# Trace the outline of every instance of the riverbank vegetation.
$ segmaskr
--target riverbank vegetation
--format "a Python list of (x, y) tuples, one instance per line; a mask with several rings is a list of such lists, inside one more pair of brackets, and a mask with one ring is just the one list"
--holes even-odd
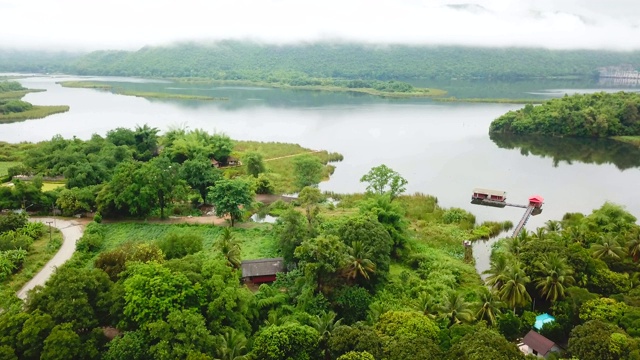
[[(59, 136), (36, 144), (0, 145), (0, 155), (16, 164), (6, 170), (14, 185), (0, 187), (0, 208), (11, 209), (29, 207), (35, 211), (48, 211), (55, 205), (66, 215), (99, 211), (106, 217), (144, 218), (157, 217), (164, 218), (168, 215), (191, 215), (210, 210), (204, 204), (214, 204), (219, 216), (228, 215), (231, 222), (243, 220), (253, 206), (253, 194), (292, 193), (305, 186), (317, 184), (334, 170), (329, 162), (340, 161), (343, 156), (325, 151), (314, 151), (290, 144), (234, 141), (224, 134), (211, 134), (201, 130), (171, 129), (160, 137), (159, 130), (145, 125), (134, 130), (119, 128), (108, 132), (105, 138), (96, 134), (89, 140), (65, 139)], [(243, 211), (234, 210), (233, 201), (242, 201)], [(218, 186), (227, 190), (216, 197)], [(227, 191), (236, 191), (229, 200)]]
[(64, 87), (77, 88), (84, 88), (106, 90), (110, 91), (113, 93), (123, 95), (147, 98), (189, 100), (201, 100), (205, 101), (224, 100), (228, 100), (228, 98), (186, 94), (179, 94), (168, 92), (147, 92), (128, 89), (124, 89), (120, 87), (115, 87), (112, 85), (98, 82), (80, 81), (65, 81), (57, 83)]
[(613, 139), (619, 141), (631, 144), (636, 146), (640, 148), (640, 135), (638, 136), (614, 136)]
[(0, 81), (0, 124), (27, 120), (44, 118), (53, 114), (65, 112), (69, 110), (69, 106), (37, 106), (27, 102), (20, 100), (25, 94), (39, 90), (34, 90), (26, 89), (17, 82), (13, 81)]
[(496, 103), (519, 104), (542, 104), (547, 100), (541, 99), (520, 99), (498, 98), (467, 98), (445, 97), (433, 98), (434, 101), (443, 102), (454, 102), (477, 103)]
[(600, 92), (592, 94), (578, 94), (550, 100), (539, 106), (526, 105), (523, 109), (508, 112), (492, 122), (490, 128), (490, 133), (502, 133), (522, 135), (536, 135), (586, 137), (640, 136), (640, 94), (623, 92), (613, 93)]

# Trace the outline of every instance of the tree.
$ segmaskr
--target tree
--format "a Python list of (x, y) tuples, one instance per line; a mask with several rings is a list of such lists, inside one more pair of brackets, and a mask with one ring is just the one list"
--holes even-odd
[(243, 333), (235, 330), (236, 329), (228, 329), (223, 335), (219, 336), (219, 341), (222, 345), (217, 346), (216, 351), (218, 360), (243, 360), (247, 359), (247, 340)]
[(375, 360), (374, 356), (368, 352), (367, 351), (359, 352), (351, 351), (349, 352), (344, 354), (340, 356), (337, 360)]
[(185, 231), (180, 232), (172, 231), (163, 238), (159, 243), (159, 247), (165, 255), (166, 259), (182, 258), (187, 255), (196, 253), (203, 250), (203, 242), (204, 240), (202, 236), (193, 232)]
[(509, 263), (507, 257), (501, 254), (497, 254), (492, 257), (490, 264), (490, 268), (484, 271), (483, 274), (488, 275), (485, 280), (485, 284), (493, 289), (500, 290), (504, 284), (507, 271), (509, 267)]
[(376, 167), (374, 167), (366, 174), (361, 177), (360, 182), (368, 182), (367, 191), (376, 194), (381, 195), (389, 192), (391, 201), (392, 200), (401, 194), (406, 190), (407, 180), (400, 176), (400, 174), (387, 167), (387, 166), (383, 164)]
[(199, 295), (193, 285), (183, 273), (173, 272), (157, 263), (149, 263), (147, 264), (136, 264), (129, 269), (130, 274), (123, 283), (124, 289), (124, 305), (123, 314), (126, 320), (134, 327), (140, 327), (151, 322), (165, 319), (173, 310), (192, 309), (198, 309), (200, 305)]
[(75, 188), (71, 189), (64, 189), (60, 192), (56, 201), (56, 204), (65, 216), (71, 216), (83, 212), (87, 212), (91, 210), (93, 203), (95, 203), (95, 197), (90, 188)]
[(610, 235), (603, 235), (598, 243), (591, 244), (592, 256), (599, 259), (605, 258), (609, 258), (619, 260), (625, 253), (617, 238)]
[(627, 249), (629, 254), (632, 258), (634, 262), (638, 262), (640, 259), (640, 231), (636, 231), (636, 232), (630, 235), (630, 239), (629, 240), (626, 244)]
[(323, 200), (323, 196), (319, 189), (311, 186), (306, 186), (298, 193), (298, 198), (302, 205), (305, 206), (307, 220), (309, 225), (311, 226), (313, 220), (319, 211), (317, 204)]
[(236, 269), (239, 269), (241, 265), (241, 250), (239, 241), (235, 237), (233, 233), (230, 228), (224, 228), (221, 234), (215, 244), (215, 246), (222, 254), (226, 260), (228, 265), (229, 265)]
[(304, 240), (300, 246), (295, 249), (295, 256), (304, 262), (304, 271), (307, 278), (314, 281), (319, 290), (326, 293), (331, 290), (336, 281), (336, 275), (339, 270), (343, 268), (346, 260), (346, 247), (340, 239), (332, 235), (320, 236), (316, 238)]
[(545, 253), (541, 261), (537, 263), (537, 267), (542, 275), (537, 282), (537, 288), (541, 290), (541, 295), (552, 302), (563, 299), (565, 296), (565, 291), (566, 287), (573, 285), (575, 281), (572, 275), (573, 271), (567, 264), (566, 258), (562, 257), (557, 253)]
[[(397, 203), (392, 202), (389, 196), (385, 195), (362, 201), (359, 205), (360, 213), (366, 215), (372, 215), (377, 219), (379, 223), (383, 225), (393, 242), (392, 249), (392, 254), (396, 257), (400, 257), (402, 250), (404, 250), (407, 240), (406, 232), (408, 225), (404, 215), (405, 215), (404, 209)], [(383, 268), (383, 264), (379, 261), (375, 261), (379, 268)]]
[(55, 325), (55, 323), (50, 315), (44, 313), (36, 309), (33, 313), (29, 314), (29, 318), (25, 321), (21, 331), (18, 333), (16, 346), (21, 354), (21, 358), (38, 360), (42, 351), (45, 340), (51, 332)]
[(294, 184), (298, 189), (302, 189), (307, 186), (317, 186), (322, 179), (323, 173), (323, 165), (319, 158), (309, 155), (302, 155), (294, 158), (293, 162), (294, 166)]
[(229, 216), (232, 228), (236, 221), (242, 219), (243, 212), (242, 207), (247, 208), (251, 206), (253, 199), (253, 193), (248, 182), (241, 179), (233, 180), (221, 180), (217, 182), (215, 186), (209, 188), (209, 193), (207, 198), (215, 207), (216, 216)]
[(262, 329), (255, 338), (253, 346), (253, 356), (258, 359), (271, 360), (291, 359), (292, 360), (311, 360), (320, 358), (318, 345), (319, 341), (319, 335), (316, 330), (308, 326), (292, 323), (279, 326), (272, 325)]
[(499, 291), (499, 293), (501, 300), (506, 302), (509, 306), (513, 308), (514, 314), (516, 306), (524, 306), (531, 298), (527, 291), (526, 286), (530, 281), (529, 277), (525, 273), (521, 268), (519, 263), (517, 262), (509, 266), (504, 278), (504, 285)]
[(133, 136), (134, 136), (135, 146), (136, 151), (134, 155), (137, 160), (142, 161), (148, 161), (155, 155), (157, 151), (158, 139), (158, 135), (159, 129), (150, 127), (146, 124), (142, 126), (136, 126)]
[(346, 286), (339, 290), (335, 299), (335, 307), (337, 310), (339, 315), (346, 324), (352, 324), (358, 321), (364, 320), (367, 314), (368, 309), (369, 309), (372, 297), (367, 290), (359, 286)]
[(184, 179), (189, 186), (200, 194), (200, 195), (204, 203), (207, 199), (208, 188), (215, 185), (216, 182), (222, 178), (221, 170), (212, 166), (210, 160), (203, 156), (200, 156), (193, 159), (186, 160), (180, 168), (180, 178)]
[(216, 343), (216, 339), (207, 328), (205, 324), (205, 320), (202, 315), (194, 311), (184, 310), (174, 310), (168, 315), (166, 320), (159, 320), (147, 325), (149, 343), (154, 345), (149, 346), (149, 354), (152, 358), (162, 360), (185, 359), (191, 354), (208, 354), (213, 353)]
[(179, 167), (177, 163), (172, 163), (167, 157), (157, 157), (142, 165), (140, 169), (142, 179), (144, 179), (144, 184), (140, 191), (145, 193), (149, 193), (149, 197), (155, 198), (154, 204), (160, 207), (161, 219), (164, 219), (164, 211), (168, 204), (172, 202), (175, 198), (179, 198), (186, 193), (184, 181), (179, 178), (178, 173)]
[(591, 320), (582, 325), (576, 326), (571, 332), (568, 349), (569, 353), (574, 357), (586, 360), (614, 360), (626, 358), (629, 349), (625, 348), (621, 349), (615, 345), (616, 334), (622, 335), (622, 339), (627, 339), (627, 337), (621, 329), (614, 325), (597, 320)]
[(257, 178), (259, 174), (265, 172), (266, 169), (264, 163), (262, 154), (258, 152), (252, 151), (244, 154), (243, 158), (244, 164), (247, 168), (247, 173), (255, 178)]
[(80, 354), (82, 342), (79, 336), (73, 331), (72, 324), (64, 323), (54, 327), (49, 335), (45, 340), (43, 350), (40, 359), (45, 360), (60, 360), (75, 359)]
[(371, 326), (365, 325), (361, 321), (351, 326), (342, 325), (336, 326), (330, 339), (329, 344), (331, 351), (334, 356), (339, 356), (351, 351), (363, 352), (365, 351), (373, 355), (377, 359), (381, 359), (383, 355), (382, 352), (382, 344), (379, 335)]
[(108, 345), (108, 350), (104, 353), (103, 358), (105, 360), (142, 360), (151, 358), (148, 352), (149, 345), (145, 338), (145, 334), (140, 330), (135, 331), (128, 331), (112, 340)]
[(320, 334), (320, 338), (319, 345), (324, 353), (324, 358), (327, 360), (331, 360), (330, 348), (329, 347), (329, 342), (332, 336), (333, 331), (336, 327), (340, 326), (341, 319), (336, 320), (336, 314), (332, 312), (323, 312), (311, 318), (311, 326)]
[(88, 329), (101, 325), (106, 325), (110, 323), (110, 308), (112, 304), (108, 296), (113, 286), (106, 273), (98, 269), (79, 269), (68, 266), (59, 267), (43, 288), (38, 288), (29, 294), (27, 305), (29, 311), (39, 310), (50, 315), (57, 324), (66, 323), (72, 330), (77, 331)]
[(461, 294), (453, 291), (451, 291), (446, 296), (443, 303), (440, 308), (440, 316), (448, 321), (448, 327), (464, 322), (471, 322), (474, 318), (473, 314), (470, 308), (470, 304), (465, 301)]
[(454, 360), (482, 360), (486, 359), (499, 360), (510, 360), (525, 359), (524, 354), (519, 350), (515, 344), (508, 341), (502, 336), (496, 332), (486, 328), (478, 327), (477, 330), (462, 337), (458, 342), (454, 343), (448, 353), (447, 359)]
[(274, 226), (277, 239), (278, 239), (278, 246), (286, 264), (290, 264), (295, 262), (295, 257), (294, 253), (296, 248), (301, 245), (303, 241), (308, 235), (308, 228), (305, 223), (304, 215), (292, 208), (285, 211), (278, 219), (275, 226)]
[(218, 161), (224, 164), (226, 163), (228, 158), (231, 154), (234, 148), (234, 144), (231, 138), (225, 134), (221, 133), (217, 133), (211, 136), (210, 141), (214, 158)]
[[(360, 216), (349, 217), (338, 229), (338, 234), (342, 240), (350, 249), (348, 254), (350, 270), (356, 270), (357, 272), (351, 274), (353, 279), (358, 276), (362, 276), (367, 280), (371, 274), (372, 286), (385, 279), (389, 269), (391, 252), (393, 244), (393, 240), (383, 225), (371, 216)], [(361, 270), (366, 272), (367, 276), (364, 275)]]
[(487, 289), (483, 289), (480, 295), (480, 301), (478, 302), (479, 308), (475, 316), (477, 320), (482, 320), (486, 321), (489, 326), (497, 326), (497, 317), (501, 312), (501, 307), (505, 304), (498, 300), (495, 293)]
[(376, 265), (370, 260), (371, 254), (361, 241), (354, 241), (348, 249), (347, 261), (344, 269), (344, 273), (347, 279), (356, 280), (360, 276), (369, 281), (369, 274), (375, 273), (376, 269)]
[(93, 265), (108, 274), (110, 279), (115, 282), (119, 279), (120, 274), (126, 270), (128, 264), (153, 262), (160, 263), (164, 262), (164, 254), (160, 248), (155, 244), (145, 243), (126, 243), (113, 250), (100, 252)]

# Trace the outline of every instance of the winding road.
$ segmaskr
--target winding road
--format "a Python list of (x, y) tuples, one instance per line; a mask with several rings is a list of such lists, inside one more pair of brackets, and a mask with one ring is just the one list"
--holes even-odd
[(51, 221), (53, 226), (61, 230), (63, 237), (63, 243), (61, 247), (51, 260), (49, 260), (41, 270), (17, 292), (17, 296), (22, 300), (26, 299), (28, 291), (39, 285), (44, 285), (58, 266), (62, 265), (71, 258), (75, 250), (77, 240), (83, 235), (83, 228), (79, 222), (73, 221), (50, 218), (30, 218), (29, 221), (46, 223)]

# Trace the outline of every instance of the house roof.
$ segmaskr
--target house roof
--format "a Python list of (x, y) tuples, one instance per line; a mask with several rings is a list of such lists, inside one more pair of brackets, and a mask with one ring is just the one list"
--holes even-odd
[(542, 196), (536, 195), (532, 196), (529, 199), (530, 202), (536, 202), (543, 203), (544, 200)]
[(284, 258), (265, 258), (267, 259), (246, 260), (241, 262), (242, 273), (242, 277), (250, 277), (259, 276), (274, 275), (280, 272), (284, 271)]
[(540, 355), (544, 356), (557, 344), (531, 329), (525, 336), (521, 342), (526, 345), (530, 348), (538, 352)]

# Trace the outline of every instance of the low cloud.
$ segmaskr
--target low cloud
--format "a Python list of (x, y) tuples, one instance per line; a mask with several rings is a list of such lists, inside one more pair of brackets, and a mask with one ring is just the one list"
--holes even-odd
[(135, 49), (145, 46), (188, 40), (244, 39), (273, 43), (286, 43), (337, 40), (371, 43), (490, 46), (543, 47), (553, 49), (589, 49), (640, 50), (640, 4), (630, 0), (518, 0), (480, 0), (473, 2), (426, 0), (331, 0), (315, 1), (283, 0), (135, 0), (90, 1), (76, 0), (0, 0), (0, 11), (3, 19), (0, 31), (0, 47), (62, 50)]

